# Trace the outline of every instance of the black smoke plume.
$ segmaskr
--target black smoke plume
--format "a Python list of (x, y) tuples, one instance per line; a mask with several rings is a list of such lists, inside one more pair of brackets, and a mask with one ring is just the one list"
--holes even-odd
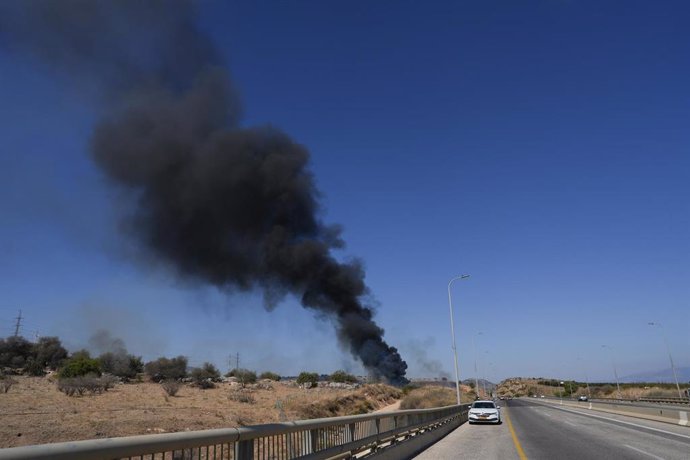
[(94, 85), (102, 91), (105, 113), (94, 132), (90, 148), (95, 162), (111, 180), (133, 192), (136, 201), (132, 214), (125, 217), (129, 231), (151, 254), (173, 265), (181, 276), (227, 289), (261, 289), (269, 307), (289, 293), (299, 297), (303, 306), (332, 318), (340, 341), (373, 376), (395, 383), (404, 383), (407, 366), (396, 349), (383, 340), (384, 331), (374, 322), (372, 308), (364, 303), (368, 293), (361, 264), (356, 261), (344, 263), (335, 259), (331, 250), (342, 246), (339, 227), (325, 225), (320, 219), (321, 210), (306, 148), (278, 129), (268, 126), (249, 128), (240, 126), (239, 100), (216, 50), (197, 26), (193, 4), (183, 1), (148, 1), (48, 0), (4, 3), (0, 12), (0, 42), (19, 51), (29, 51), (77, 82)]

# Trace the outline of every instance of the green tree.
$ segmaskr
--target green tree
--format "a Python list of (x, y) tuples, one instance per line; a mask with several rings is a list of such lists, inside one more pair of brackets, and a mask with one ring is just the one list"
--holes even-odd
[(239, 383), (243, 386), (247, 384), (255, 383), (257, 379), (256, 372), (247, 369), (237, 368), (230, 371), (226, 376), (230, 377), (234, 377), (238, 379)]
[(96, 359), (91, 358), (88, 352), (84, 351), (80, 351), (75, 354), (65, 362), (64, 366), (60, 369), (59, 376), (61, 378), (72, 378), (92, 374), (97, 376), (101, 376), (101, 371), (100, 362)]
[(139, 357), (129, 354), (107, 352), (102, 354), (98, 358), (102, 368), (102, 371), (122, 378), (128, 380), (135, 378), (139, 372), (143, 372), (144, 367), (141, 357)]
[(155, 382), (159, 382), (165, 380), (178, 380), (187, 377), (187, 367), (188, 361), (186, 357), (182, 356), (178, 356), (178, 357), (170, 359), (162, 357), (148, 363), (144, 367), (145, 371), (151, 378)]
[(297, 383), (303, 385), (310, 384), (312, 389), (318, 385), (319, 376), (317, 373), (309, 372), (301, 372), (297, 379)]
[(27, 360), (33, 356), (31, 342), (20, 336), (12, 336), (5, 339), (0, 339), (0, 367), (20, 368), (25, 366)]
[(211, 388), (215, 387), (214, 383), (220, 379), (220, 373), (216, 367), (210, 362), (205, 362), (201, 368), (194, 368), (190, 373), (190, 375), (196, 385), (204, 389)]
[(33, 355), (34, 353), (36, 363), (42, 367), (47, 367), (54, 370), (59, 368), (68, 356), (67, 350), (63, 347), (59, 338), (57, 337), (41, 337), (33, 346)]
[(261, 372), (260, 379), (267, 379), (275, 381), (279, 381), (281, 378), (279, 374), (273, 372), (267, 371), (266, 371), (262, 373)]
[(338, 370), (330, 375), (329, 380), (340, 383), (356, 383), (357, 379), (355, 376), (348, 373), (343, 370)]

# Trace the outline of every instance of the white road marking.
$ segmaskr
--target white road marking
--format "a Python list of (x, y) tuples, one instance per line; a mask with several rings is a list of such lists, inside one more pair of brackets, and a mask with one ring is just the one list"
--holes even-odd
[(569, 425), (576, 427), (578, 426), (577, 424), (564, 420), (563, 421), (563, 422)]
[(690, 436), (677, 433), (634, 423), (592, 414), (563, 408), (556, 408), (558, 409), (569, 412), (581, 415), (600, 419), (612, 421), (621, 424), (628, 425), (648, 430), (666, 434), (683, 438), (690, 439)]
[(659, 460), (665, 460), (664, 458), (660, 457), (657, 456), (642, 450), (626, 444), (623, 444), (624, 446), (653, 458)]

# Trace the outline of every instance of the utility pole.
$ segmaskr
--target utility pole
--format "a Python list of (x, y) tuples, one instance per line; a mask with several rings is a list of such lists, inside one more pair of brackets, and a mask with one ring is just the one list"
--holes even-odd
[(21, 324), (22, 317), (22, 313), (20, 309), (19, 312), (18, 317), (16, 317), (16, 322), (14, 336), (17, 337), (18, 337)]
[(228, 363), (230, 368), (233, 369), (233, 360), (235, 364), (234, 368), (235, 370), (239, 369), (239, 363), (240, 359), (239, 356), (239, 352), (238, 352), (233, 356), (234, 355), (229, 355)]

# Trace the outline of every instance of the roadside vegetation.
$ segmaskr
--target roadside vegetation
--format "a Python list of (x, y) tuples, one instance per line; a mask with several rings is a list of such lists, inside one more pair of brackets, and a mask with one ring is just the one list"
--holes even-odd
[(457, 401), (456, 390), (447, 387), (431, 386), (426, 386), (413, 389), (403, 398), (400, 407), (402, 409), (422, 409), (447, 406), (456, 404)]
[(328, 417), (364, 414), (382, 408), (395, 402), (401, 398), (403, 394), (401, 389), (389, 385), (381, 384), (371, 384), (362, 387), (349, 394), (332, 398), (328, 397), (320, 398), (315, 401), (305, 404), (301, 401), (291, 401), (286, 404), (286, 407), (296, 412), (300, 418), (305, 419), (323, 418)]
[[(539, 378), (510, 378), (500, 383), (497, 390), (498, 395), (506, 397), (537, 396), (573, 398), (580, 396), (587, 396), (593, 398), (618, 398), (618, 390), (615, 382), (594, 382), (590, 383), (575, 381), (565, 381), (561, 386), (559, 380)], [(625, 399), (654, 398), (673, 398), (678, 396), (675, 384), (665, 383), (620, 383), (621, 397)], [(681, 389), (689, 388), (689, 383), (681, 384)]]

